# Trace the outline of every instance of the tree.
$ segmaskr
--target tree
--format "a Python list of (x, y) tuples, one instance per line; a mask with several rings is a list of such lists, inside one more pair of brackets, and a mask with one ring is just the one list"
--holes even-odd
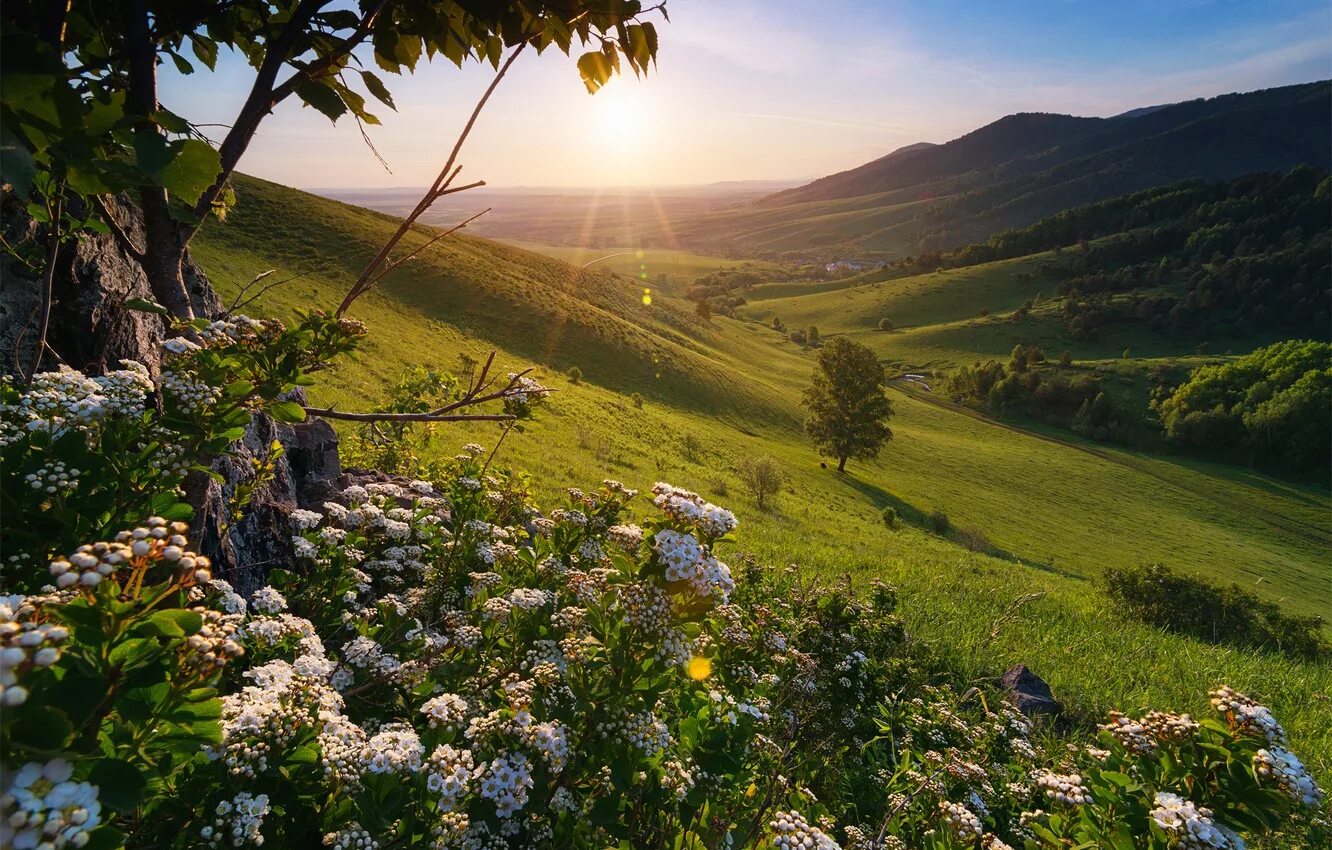
[(809, 345), (814, 346), (820, 345), (820, 336), (818, 328), (815, 326), (810, 326), (805, 335)]
[(778, 492), (784, 484), (786, 478), (780, 466), (771, 457), (746, 457), (737, 464), (736, 472), (742, 483), (755, 500), (759, 509), (765, 509), (769, 498)]
[(697, 316), (701, 318), (704, 322), (710, 322), (712, 312), (710, 303), (706, 298), (702, 298), (696, 302), (695, 312)]
[(881, 331), (893, 331), (894, 326), (891, 320), (887, 318), (881, 318), (878, 324), (878, 329)]
[(840, 336), (832, 339), (821, 348), (811, 385), (804, 394), (804, 405), (811, 412), (805, 427), (822, 455), (838, 459), (838, 471), (844, 471), (847, 459), (869, 459), (877, 456), (883, 443), (893, 437), (886, 421), (894, 414), (891, 402), (886, 395), (886, 373), (870, 348)]
[[(593, 92), (619, 70), (621, 55), (635, 73), (644, 73), (655, 59), (658, 36), (638, 0), (479, 0), (362, 0), (357, 4), (318, 0), (72, 0), (54, 3), (9, 3), (0, 14), (4, 27), (0, 64), (6, 83), (0, 93), (0, 178), (20, 197), (36, 197), (53, 234), (85, 227), (110, 228), (126, 253), (141, 265), (156, 297), (176, 318), (193, 318), (181, 268), (188, 244), (211, 214), (223, 212), (235, 199), (228, 182), (266, 116), (292, 96), (334, 120), (348, 114), (361, 125), (380, 123), (367, 106), (367, 96), (393, 109), (393, 97), (378, 73), (362, 66), (361, 56), (390, 74), (412, 73), (422, 57), (442, 56), (460, 67), (467, 60), (488, 61), (497, 71), (496, 84), (522, 49), (571, 51), (576, 42), (592, 47), (576, 63), (586, 87)], [(181, 73), (193, 73), (200, 65), (212, 71), (222, 47), (245, 56), (253, 70), (247, 98), (216, 147), (178, 105), (159, 103), (157, 65), (170, 61)], [(112, 196), (130, 191), (143, 209), (145, 239), (135, 245), (111, 211)], [(481, 184), (449, 186), (457, 172), (453, 165), (470, 121), (440, 178), (422, 201), (421, 211), (443, 195)], [(59, 237), (47, 255), (53, 261)]]

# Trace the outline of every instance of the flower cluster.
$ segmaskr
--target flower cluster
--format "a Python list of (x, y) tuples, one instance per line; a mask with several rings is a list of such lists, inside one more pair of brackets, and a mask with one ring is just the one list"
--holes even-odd
[(59, 660), (62, 646), (71, 634), (65, 626), (40, 620), (40, 609), (43, 598), (15, 595), (0, 598), (0, 705), (15, 706), (25, 702), (29, 691), (19, 682), (25, 673), (35, 668), (48, 668)]
[(87, 782), (72, 781), (73, 766), (62, 757), (43, 763), (29, 762), (15, 772), (0, 793), (0, 846), (16, 848), (76, 848), (84, 846), (101, 821), (101, 805), (98, 798), (98, 789)]
[(1211, 811), (1170, 792), (1159, 792), (1155, 794), (1154, 807), (1149, 814), (1152, 821), (1164, 831), (1178, 847), (1188, 850), (1243, 850), (1244, 842), (1235, 832), (1215, 822)]

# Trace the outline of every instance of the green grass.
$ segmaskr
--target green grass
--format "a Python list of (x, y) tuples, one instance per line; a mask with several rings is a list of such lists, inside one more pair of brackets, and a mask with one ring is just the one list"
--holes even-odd
[(595, 268), (613, 273), (638, 282), (640, 286), (671, 295), (682, 295), (689, 284), (698, 278), (719, 270), (750, 266), (757, 271), (777, 268), (765, 263), (755, 263), (663, 248), (647, 248), (627, 246), (593, 248), (549, 245), (508, 239), (500, 241), (580, 267)]
[[(1289, 726), (1295, 746), (1324, 778), (1332, 776), (1332, 666), (1216, 647), (1159, 632), (1124, 618), (1110, 607), (1096, 581), (1103, 567), (1157, 560), (1217, 578), (1234, 578), (1299, 612), (1317, 611), (1332, 577), (1327, 561), (1328, 495), (1217, 465), (1184, 462), (1011, 428), (925, 397), (896, 393), (895, 437), (878, 462), (850, 464), (848, 476), (822, 468), (800, 431), (799, 398), (813, 364), (813, 356), (762, 325), (720, 318), (703, 324), (688, 303), (661, 292), (644, 306), (640, 283), (481, 240), (451, 238), (354, 307), (372, 332), (361, 357), (322, 376), (314, 398), (350, 410), (371, 409), (386, 383), (411, 364), (452, 369), (463, 351), (476, 357), (495, 347), (504, 370), (536, 363), (539, 375), (558, 390), (535, 424), (506, 440), (500, 461), (529, 470), (543, 497), (612, 476), (642, 489), (661, 479), (692, 487), (735, 509), (743, 522), (736, 547), (774, 565), (795, 563), (817, 580), (881, 578), (900, 586), (907, 624), (977, 676), (995, 675), (1016, 661), (1034, 667), (1072, 707), (1088, 712), (1152, 705), (1206, 713), (1206, 689), (1224, 680), (1269, 702)], [(250, 312), (283, 315), (314, 306), (332, 307), (393, 224), (388, 218), (249, 179), (240, 182), (240, 203), (225, 225), (208, 224), (194, 251), (224, 294), (268, 268), (311, 274), (268, 293)], [(791, 478), (772, 509), (759, 512), (732, 472), (738, 458), (771, 455)], [(900, 301), (904, 312), (943, 321), (968, 305), (943, 282), (920, 282), (914, 301)], [(976, 526), (993, 542), (997, 555), (977, 554), (923, 529), (924, 513), (946, 511), (956, 526)], [(493, 445), (499, 431), (481, 424), (438, 429), (438, 449), (451, 453), (469, 439)], [(811, 309), (809, 324), (874, 336), (844, 317)], [(1010, 283), (976, 280), (967, 286), (1001, 300), (1025, 295)], [(907, 522), (896, 532), (883, 528), (878, 512), (894, 504)], [(994, 630), (1009, 604), (1028, 593), (1042, 594)], [(575, 387), (561, 375), (571, 364), (580, 366), (586, 380)], [(648, 398), (641, 410), (630, 402), (632, 391)]]

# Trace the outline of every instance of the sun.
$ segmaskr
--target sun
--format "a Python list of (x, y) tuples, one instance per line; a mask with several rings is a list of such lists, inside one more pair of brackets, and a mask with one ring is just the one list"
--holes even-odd
[(607, 85), (593, 96), (593, 104), (596, 130), (598, 138), (608, 149), (619, 151), (633, 149), (649, 138), (652, 117), (639, 88), (617, 80)]

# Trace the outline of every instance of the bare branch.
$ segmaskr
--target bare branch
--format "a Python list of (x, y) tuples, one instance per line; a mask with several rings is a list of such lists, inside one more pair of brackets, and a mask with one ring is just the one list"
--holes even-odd
[(415, 257), (427, 248), (444, 238), (463, 228), (468, 224), (491, 210), (491, 207), (477, 213), (460, 223), (445, 231), (439, 233), (417, 248), (401, 258), (397, 258), (383, 267), (383, 271), (377, 275), (370, 285), (372, 286), (385, 275)]
[(92, 200), (122, 250), (129, 255), (137, 262), (142, 263), (146, 256), (145, 251), (136, 245), (127, 232), (115, 218), (105, 200), (101, 195), (92, 195)]
[[(461, 170), (461, 166), (455, 166), (457, 157), (464, 143), (475, 125), (480, 113), (499, 84), (528, 43), (524, 42), (516, 47), (498, 70), (494, 78), (475, 106), (438, 176), (410, 214), (405, 217), (395, 232), (366, 267), (339, 306), (335, 315), (341, 317), (356, 299), (371, 287), (385, 272), (384, 268), (392, 251), (404, 237), (419, 218), (436, 200), (449, 192), (449, 185)], [(466, 188), (484, 184), (478, 183)]]
[(431, 413), (383, 413), (379, 412), (357, 413), (338, 411), (332, 408), (322, 408), (304, 407), (307, 416), (315, 416), (320, 418), (372, 423), (379, 422), (421, 422), (425, 423), (469, 421), (514, 421), (517, 417), (512, 414), (451, 414), (439, 415)]

